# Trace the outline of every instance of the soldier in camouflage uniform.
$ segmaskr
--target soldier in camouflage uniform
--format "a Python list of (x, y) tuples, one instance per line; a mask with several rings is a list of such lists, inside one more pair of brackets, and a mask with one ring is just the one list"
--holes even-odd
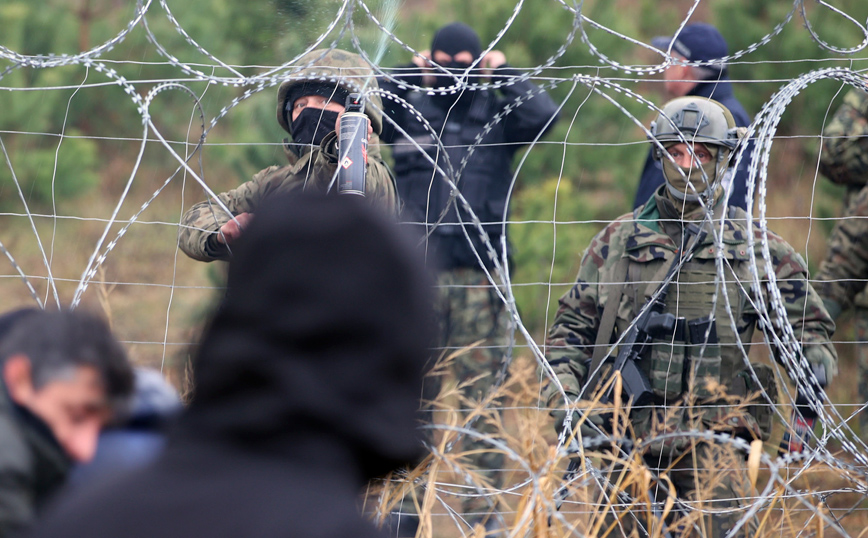
[[(868, 312), (868, 292), (865, 287), (868, 276), (868, 195), (868, 106), (868, 93), (854, 88), (845, 95), (844, 101), (825, 130), (819, 171), (833, 182), (847, 187), (845, 216), (838, 223), (829, 240), (827, 255), (820, 267), (816, 287), (834, 320), (849, 306), (855, 305), (856, 353), (859, 366), (859, 395), (862, 402), (868, 401)], [(861, 433), (863, 437), (868, 436), (868, 412), (863, 411), (859, 415)]]
[[(337, 135), (335, 131), (348, 93), (378, 89), (372, 71), (358, 55), (341, 50), (314, 50), (298, 60), (306, 67), (281, 84), (278, 91), (277, 118), (279, 123), (293, 138), (292, 142), (285, 140), (285, 152), (290, 163), (285, 166), (271, 166), (254, 175), (252, 179), (237, 188), (219, 195), (219, 200), (232, 214), (227, 214), (220, 205), (209, 199), (195, 205), (184, 215), (178, 245), (191, 258), (202, 261), (228, 258), (231, 253), (229, 246), (252, 216), (262, 200), (277, 193), (310, 190), (324, 192), (337, 190), (332, 186), (338, 164)], [(378, 136), (382, 128), (381, 102), (377, 95), (368, 95), (365, 110), (372, 127), (367, 152), (366, 196), (375, 204), (394, 214), (397, 209), (397, 196), (392, 176), (381, 159)]]
[[(645, 205), (611, 223), (593, 239), (583, 257), (576, 284), (560, 299), (560, 306), (547, 340), (547, 358), (560, 384), (550, 383), (543, 395), (560, 431), (570, 405), (592, 396), (584, 386), (595, 347), (601, 360), (610, 346), (623, 336), (650, 296), (658, 290), (666, 272), (697, 236), (697, 224), (709, 232), (673, 278), (663, 312), (681, 318), (673, 334), (658, 335), (638, 365), (650, 381), (654, 391), (650, 405), (631, 411), (631, 430), (637, 439), (647, 439), (663, 433), (709, 429), (748, 438), (769, 439), (773, 414), (768, 405), (751, 405), (746, 415), (735, 411), (736, 401), (722, 397), (721, 387), (730, 395), (757, 398), (761, 388), (773, 399), (776, 395), (774, 373), (768, 365), (749, 365), (737, 342), (749, 348), (759, 317), (754, 305), (766, 304), (774, 323), (776, 318), (766, 286), (759, 294), (751, 285), (751, 266), (746, 224), (749, 217), (742, 208), (723, 206), (721, 181), (739, 141), (738, 130), (727, 108), (713, 100), (684, 96), (667, 103), (651, 128), (656, 157), (662, 160), (666, 182)], [(769, 246), (787, 320), (800, 341), (802, 351), (810, 363), (823, 365), (830, 379), (836, 372), (837, 356), (829, 338), (835, 328), (819, 297), (808, 283), (806, 263), (782, 238), (769, 232)], [(737, 507), (736, 476), (726, 477), (713, 492), (699, 493), (701, 471), (695, 463), (715, 448), (706, 443), (695, 444), (684, 436), (653, 444), (643, 455), (647, 465), (672, 479), (679, 498), (692, 500), (702, 494), (714, 509)], [(685, 326), (712, 313), (716, 319), (717, 345), (703, 332), (704, 340), (691, 338)], [(705, 517), (712, 536), (723, 536), (739, 517), (739, 513), (725, 511)], [(724, 258), (726, 279), (720, 279), (715, 265), (718, 255)], [(757, 267), (762, 281), (768, 281), (763, 263)], [(761, 261), (761, 248), (757, 242), (754, 254)], [(613, 319), (606, 334), (603, 319)], [(582, 428), (584, 435), (595, 435), (590, 429)], [(565, 405), (560, 387), (570, 400)], [(712, 239), (723, 229), (720, 242)], [(754, 229), (757, 241), (761, 231)]]

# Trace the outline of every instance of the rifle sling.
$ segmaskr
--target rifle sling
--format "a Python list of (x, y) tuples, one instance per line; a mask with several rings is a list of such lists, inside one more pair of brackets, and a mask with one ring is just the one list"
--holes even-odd
[(611, 336), (614, 329), (618, 307), (626, 284), (626, 277), (630, 260), (627, 256), (623, 256), (615, 268), (613, 278), (613, 289), (606, 302), (603, 313), (594, 348), (591, 364), (588, 370), (588, 374), (594, 374), (584, 389), (584, 398), (592, 398), (592, 392), (596, 386), (600, 375), (599, 369), (600, 365), (606, 356), (611, 342)]

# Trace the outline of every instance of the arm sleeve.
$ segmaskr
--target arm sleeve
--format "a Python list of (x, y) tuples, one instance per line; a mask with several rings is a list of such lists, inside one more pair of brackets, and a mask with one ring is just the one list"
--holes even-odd
[(827, 243), (827, 254), (820, 266), (816, 284), (817, 290), (824, 299), (833, 301), (843, 309), (849, 308), (856, 294), (864, 289), (868, 275), (868, 187), (865, 187), (854, 197), (843, 218), (838, 221)]
[[(821, 299), (808, 280), (808, 271), (805, 261), (780, 237), (770, 234), (769, 241), (773, 247), (772, 256), (777, 262), (775, 267), (777, 287), (780, 291), (783, 309), (806, 358), (810, 364), (821, 364), (825, 366), (827, 377), (830, 381), (837, 373), (837, 353), (830, 339), (835, 330), (835, 323), (825, 308)], [(772, 314), (773, 325), (780, 315), (776, 312)], [(781, 332), (775, 324), (775, 332)]]
[[(594, 239), (583, 257), (576, 283), (559, 301), (559, 307), (547, 338), (547, 359), (566, 393), (578, 394), (587, 371), (585, 362), (592, 357), (601, 317), (599, 305), (599, 257), (593, 253), (605, 248), (599, 237)], [(544, 402), (551, 403), (561, 390), (551, 381), (543, 393)]]
[[(524, 80), (502, 87), (501, 91), (506, 102), (505, 106), (515, 107), (504, 117), (507, 141), (515, 143), (530, 143), (551, 126), (558, 120), (558, 108), (547, 92), (528, 80)], [(493, 80), (520, 76), (521, 72), (505, 65), (495, 70)]]
[(854, 89), (845, 95), (844, 102), (835, 113), (829, 125), (825, 128), (820, 163), (820, 172), (835, 183), (850, 186), (862, 186), (868, 183), (868, 93)]
[[(227, 247), (216, 240), (221, 227), (228, 222), (231, 218), (218, 203), (212, 200), (205, 200), (194, 205), (183, 215), (179, 235), (179, 246), (183, 252), (193, 259), (206, 262), (228, 259), (230, 253)], [(276, 166), (272, 166), (258, 173), (249, 181), (232, 190), (218, 195), (219, 200), (229, 209), (233, 216), (243, 213), (253, 213), (261, 198), (266, 178), (280, 168)]]
[(747, 194), (749, 171), (750, 163), (754, 156), (755, 144), (754, 140), (748, 140), (746, 143), (745, 153), (738, 167), (734, 172), (732, 184), (732, 190), (729, 201), (730, 206), (734, 205), (748, 211), (747, 204)]

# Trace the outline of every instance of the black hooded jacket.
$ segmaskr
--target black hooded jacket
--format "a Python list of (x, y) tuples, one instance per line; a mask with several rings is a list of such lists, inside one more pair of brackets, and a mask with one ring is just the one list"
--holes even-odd
[(358, 508), (359, 492), (365, 482), (418, 458), (421, 450), (417, 423), (423, 371), (432, 332), (430, 290), (421, 263), (409, 257), (413, 247), (397, 235), (397, 227), (355, 196), (276, 196), (263, 207), (241, 239), (230, 265), (227, 295), (206, 332), (194, 362), (195, 392), (193, 402), (181, 417), (163, 455), (150, 467), (77, 493), (46, 519), (35, 536), (152, 538), (233, 537), (243, 536), (324, 538), (380, 536), (371, 523), (363, 520)]
[[(421, 224), (421, 233), (431, 230), (426, 251), (430, 260), (442, 270), (463, 267), (478, 268), (479, 263), (473, 251), (478, 252), (487, 267), (492, 267), (492, 260), (486, 255), (476, 227), (466, 226), (473, 245), (468, 243), (460, 223), (470, 223), (471, 217), (462, 207), (460, 218), (452, 204), (441, 222), (440, 217), (451, 195), (451, 188), (434, 166), (434, 161), (458, 187), (473, 211), (483, 224), (499, 257), (502, 255), (500, 238), (507, 211), (507, 199), (513, 176), (511, 165), (514, 156), (521, 147), (532, 142), (557, 120), (558, 107), (547, 93), (528, 80), (509, 82), (522, 73), (505, 65), (495, 70), (492, 81), (508, 83), (498, 90), (465, 91), (458, 99), (451, 95), (442, 96), (409, 89), (403, 84), (382, 77), (379, 82), (381, 88), (408, 102), (412, 110), (391, 99), (384, 99), (384, 113), (407, 133), (409, 139), (385, 119), (381, 139), (392, 144), (397, 190), (404, 205), (402, 221)], [(411, 65), (395, 69), (394, 76), (406, 83), (421, 86), (423, 79), (418, 69)], [(470, 74), (470, 83), (481, 83), (478, 74)], [(431, 132), (417, 116), (421, 116), (430, 126)], [(446, 152), (437, 144), (438, 138)]]

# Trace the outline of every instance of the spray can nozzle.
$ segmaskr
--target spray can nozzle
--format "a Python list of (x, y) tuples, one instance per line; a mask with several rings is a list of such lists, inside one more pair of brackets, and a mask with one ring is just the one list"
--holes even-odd
[(352, 93), (347, 97), (345, 105), (346, 112), (360, 112), (360, 113), (364, 111), (364, 97), (360, 94), (356, 93)]

